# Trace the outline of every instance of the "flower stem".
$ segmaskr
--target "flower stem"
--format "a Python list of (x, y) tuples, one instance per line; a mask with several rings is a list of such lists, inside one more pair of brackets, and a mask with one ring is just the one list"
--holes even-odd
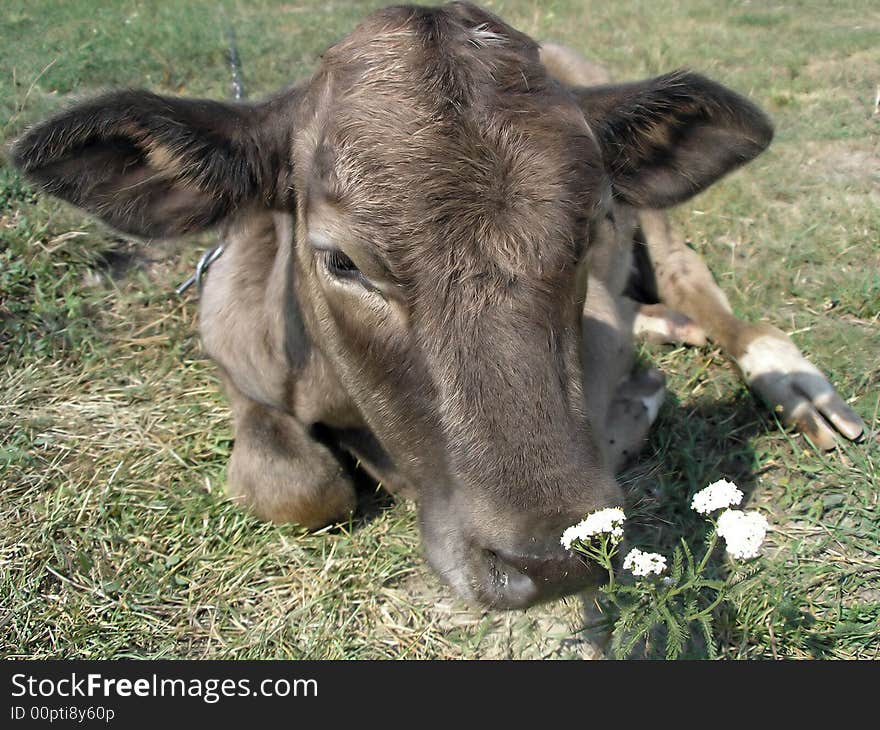
[(713, 527), (710, 534), (710, 539), (704, 555), (695, 571), (699, 576), (705, 568), (717, 544), (718, 539), (717, 530), (713, 522)]

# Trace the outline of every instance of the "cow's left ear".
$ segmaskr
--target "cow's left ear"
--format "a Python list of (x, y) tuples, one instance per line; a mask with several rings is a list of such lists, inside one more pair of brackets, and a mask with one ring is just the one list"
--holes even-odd
[(246, 204), (262, 204), (275, 208), (290, 183), (290, 133), (298, 92), (294, 89), (263, 103), (243, 104), (161, 96), (145, 91), (119, 91), (81, 103), (30, 129), (11, 149), (12, 160), (26, 178), (52, 194), (89, 211), (121, 231), (149, 238), (166, 238), (201, 230), (218, 223)]
[(679, 71), (642, 82), (572, 89), (598, 140), (616, 198), (637, 207), (662, 208), (677, 204), (700, 192), (728, 172), (752, 159), (767, 147), (773, 136), (772, 124), (766, 115), (750, 101), (721, 85), (694, 73)]

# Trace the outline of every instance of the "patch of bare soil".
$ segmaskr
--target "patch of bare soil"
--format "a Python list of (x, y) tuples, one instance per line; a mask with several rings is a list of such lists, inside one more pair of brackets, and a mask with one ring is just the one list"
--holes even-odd
[(491, 659), (604, 659), (603, 638), (600, 631), (584, 628), (598, 618), (590, 611), (591, 603), (587, 596), (574, 596), (522, 611), (489, 611), (470, 607), (459, 599), (427, 569), (412, 574), (401, 588), (413, 601), (430, 608), (432, 615), (432, 632), (441, 633), (448, 637), (452, 645), (465, 645), (468, 658)]
[(821, 179), (842, 183), (873, 184), (880, 182), (880, 149), (853, 141), (818, 144), (812, 144), (808, 149), (806, 165)]
[(811, 60), (804, 68), (805, 75), (815, 79), (820, 83), (827, 83), (830, 77), (840, 77), (855, 73), (868, 77), (880, 70), (880, 56), (875, 49), (859, 51), (845, 56), (839, 56), (831, 58), (825, 57), (817, 57)]

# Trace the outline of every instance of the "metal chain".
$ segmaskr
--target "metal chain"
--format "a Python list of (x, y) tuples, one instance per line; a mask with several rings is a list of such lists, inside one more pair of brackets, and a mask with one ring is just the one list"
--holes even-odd
[[(224, 250), (224, 244), (221, 242), (204, 252), (199, 260), (194, 274), (176, 288), (176, 295), (181, 296), (196, 283), (199, 293), (205, 277), (211, 264), (221, 256)], [(235, 29), (230, 25), (227, 35), (229, 43), (227, 57), (232, 76), (231, 85), (232, 96), (235, 101), (240, 101), (244, 96), (244, 88), (241, 70), (241, 62), (237, 47)]]

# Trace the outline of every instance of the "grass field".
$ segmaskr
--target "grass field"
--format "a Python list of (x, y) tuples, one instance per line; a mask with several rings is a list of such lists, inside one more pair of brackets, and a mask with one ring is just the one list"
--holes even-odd
[[(259, 523), (225, 501), (222, 482), (232, 440), (227, 405), (196, 338), (196, 297), (177, 298), (172, 290), (192, 269), (209, 238), (148, 247), (121, 238), (67, 206), (35, 195), (4, 162), (0, 180), (0, 657), (409, 658), (591, 656), (596, 651), (578, 599), (506, 615), (465, 608), (432, 576), (421, 557), (414, 505), (377, 495), (351, 524), (317, 534)], [(690, 494), (721, 476), (735, 480), (774, 524), (759, 580), (718, 618), (720, 655), (729, 658), (876, 658), (880, 653), (880, 447), (880, 118), (875, 101), (880, 83), (880, 9), (873, 0), (750, 2), (682, 1), (498, 0), (486, 4), (532, 36), (567, 43), (609, 66), (620, 80), (691, 66), (751, 96), (774, 117), (778, 135), (768, 154), (674, 212), (692, 245), (705, 256), (740, 316), (772, 323), (789, 332), (869, 424), (868, 440), (824, 454), (784, 430), (740, 383), (716, 349), (650, 348), (642, 353), (668, 373), (671, 394), (639, 465), (624, 478), (637, 515), (639, 543), (661, 551), (702, 528), (687, 506)], [(247, 93), (256, 98), (310, 72), (324, 47), (351, 29), (376, 2), (118, 2), (5, 0), (0, 18), (0, 143), (75, 97), (113, 86), (143, 86), (160, 92), (229, 97), (226, 29), (235, 27)]]

